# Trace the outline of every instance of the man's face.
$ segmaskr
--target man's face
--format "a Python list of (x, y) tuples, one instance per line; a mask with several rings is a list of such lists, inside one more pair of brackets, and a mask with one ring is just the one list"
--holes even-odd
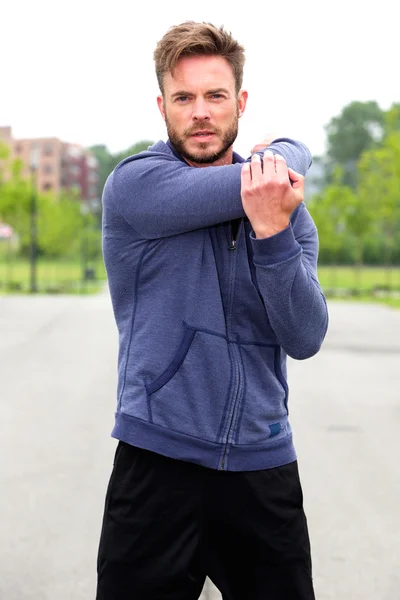
[(242, 90), (237, 97), (235, 86), (235, 79), (229, 63), (222, 56), (194, 56), (181, 58), (172, 73), (167, 73), (164, 77), (164, 95), (157, 98), (160, 111), (166, 122), (168, 135), (176, 150), (193, 166), (219, 165), (232, 163), (232, 145), (238, 134), (238, 119), (243, 115), (248, 93)]

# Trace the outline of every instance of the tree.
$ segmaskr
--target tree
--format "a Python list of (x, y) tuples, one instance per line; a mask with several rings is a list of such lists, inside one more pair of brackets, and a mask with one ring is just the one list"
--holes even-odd
[[(348, 243), (346, 236), (347, 213), (348, 207), (354, 204), (354, 193), (352, 189), (346, 186), (341, 183), (341, 173), (338, 169), (335, 174), (333, 183), (325, 187), (323, 191), (313, 197), (307, 204), (309, 210), (318, 229), (320, 253), (320, 258), (325, 262), (329, 262), (335, 267), (339, 261), (339, 254)], [(336, 288), (336, 269), (332, 268), (332, 287)]]
[[(38, 224), (37, 248), (39, 255), (53, 257), (78, 256), (80, 249), (80, 239), (85, 225), (82, 219), (80, 198), (72, 191), (65, 192), (57, 198), (51, 193), (36, 193)], [(7, 172), (7, 177), (1, 186), (0, 201), (0, 220), (4, 221), (11, 226), (18, 237), (18, 251), (20, 255), (28, 255), (31, 242), (30, 220), (31, 214), (32, 182), (22, 176), (23, 170), (23, 164), (18, 158), (7, 163), (4, 168)], [(100, 234), (97, 230), (96, 235), (100, 239)], [(100, 240), (97, 246), (100, 247)], [(94, 220), (93, 216), (88, 215)]]
[(385, 129), (386, 135), (396, 132), (400, 132), (400, 103), (394, 103), (391, 107), (385, 114)]
[[(312, 198), (307, 205), (318, 229), (320, 244), (320, 256), (323, 261), (329, 259), (334, 265), (340, 255), (345, 249), (347, 256), (351, 250), (351, 254), (356, 267), (356, 289), (361, 289), (361, 267), (364, 262), (364, 258), (366, 239), (371, 232), (376, 222), (376, 202), (374, 194), (369, 194), (365, 188), (354, 190), (349, 186), (343, 184), (341, 171), (338, 167), (333, 174), (333, 182), (325, 187), (323, 191)], [(335, 287), (335, 273), (333, 272), (332, 286)]]
[(361, 289), (361, 268), (364, 263), (364, 258), (366, 238), (372, 230), (374, 224), (376, 205), (373, 196), (365, 193), (365, 190), (359, 189), (355, 191), (348, 187), (349, 192), (346, 197), (345, 222), (345, 227), (350, 241), (354, 242), (356, 275), (356, 285), (357, 289)]
[[(361, 157), (358, 164), (359, 180), (359, 195), (362, 201), (373, 201), (375, 218), (376, 223), (383, 238), (384, 252), (384, 263), (389, 267), (392, 262), (395, 240), (400, 221), (400, 131), (394, 128), (385, 138), (382, 147), (364, 152)], [(389, 117), (396, 120), (398, 114), (394, 108)], [(391, 272), (388, 268), (388, 286), (391, 282), (390, 278)]]
[(49, 194), (39, 196), (38, 217), (38, 245), (40, 254), (50, 257), (59, 258), (69, 256), (77, 256), (80, 251), (80, 238), (83, 228), (82, 218), (80, 206), (80, 202), (73, 198), (65, 194), (56, 200)]
[(0, 186), (4, 179), (5, 181), (5, 176), (8, 171), (9, 167), (9, 161), (10, 151), (8, 146), (1, 139), (0, 141)]
[(153, 142), (144, 140), (137, 143), (125, 150), (112, 155), (105, 145), (96, 145), (89, 148), (89, 149), (97, 159), (99, 163), (99, 171), (98, 192), (100, 198), (107, 178), (117, 164), (127, 157), (138, 153), (147, 149)]
[(99, 198), (101, 197), (103, 188), (106, 180), (108, 176), (112, 169), (112, 156), (105, 145), (96, 145), (89, 148), (90, 152), (94, 155), (97, 160), (99, 164), (98, 178), (97, 189), (97, 193)]
[(3, 166), (3, 172), (7, 174), (7, 178), (1, 183), (0, 204), (0, 220), (5, 222), (12, 227), (18, 235), (20, 244), (27, 243), (29, 232), (29, 213), (31, 193), (30, 181), (22, 178), (22, 170), (23, 166), (20, 160), (11, 161), (7, 160)]
[(5, 161), (9, 158), (10, 150), (9, 152), (9, 147), (4, 142), (0, 140), (0, 159), (1, 161)]
[(332, 173), (335, 166), (339, 165), (343, 171), (343, 182), (355, 189), (357, 182), (357, 161), (363, 152), (379, 145), (384, 135), (384, 128), (385, 114), (378, 105), (376, 101), (364, 102), (355, 101), (344, 107), (340, 115), (332, 118), (326, 128), (327, 136), (327, 156), (329, 165), (328, 172), (328, 178)]

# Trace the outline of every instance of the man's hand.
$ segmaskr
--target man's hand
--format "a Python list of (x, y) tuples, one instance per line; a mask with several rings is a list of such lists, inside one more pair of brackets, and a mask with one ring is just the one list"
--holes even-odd
[(266, 136), (261, 142), (257, 144), (252, 148), (250, 153), (252, 154), (259, 151), (264, 149), (268, 146), (276, 139), (281, 137), (275, 134), (270, 133), (266, 135)]
[(294, 209), (303, 201), (304, 193), (304, 177), (287, 167), (285, 159), (279, 155), (274, 155), (270, 150), (264, 153), (263, 166), (259, 154), (254, 154), (250, 163), (243, 163), (241, 175), (241, 193), (243, 208), (252, 225), (256, 238), (267, 238), (283, 230), (289, 225), (290, 217)]

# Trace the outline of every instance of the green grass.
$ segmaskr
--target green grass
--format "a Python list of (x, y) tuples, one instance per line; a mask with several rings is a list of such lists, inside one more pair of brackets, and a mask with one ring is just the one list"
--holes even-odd
[(361, 291), (370, 292), (379, 288), (384, 288), (388, 287), (394, 290), (400, 290), (400, 268), (395, 267), (388, 269), (381, 267), (363, 267), (357, 271), (354, 267), (344, 267), (318, 266), (318, 276), (321, 284), (324, 289), (357, 289)]
[[(384, 267), (364, 267), (357, 273), (354, 267), (336, 267), (320, 265), (318, 269), (318, 274), (323, 290), (329, 299), (343, 299), (355, 301), (381, 302), (394, 307), (400, 307), (400, 300), (395, 292), (400, 292), (400, 268), (385, 269)], [(37, 267), (37, 280), (40, 293), (95, 293), (101, 288), (106, 278), (105, 268), (101, 259), (87, 266), (95, 268), (95, 281), (83, 281), (83, 267), (79, 260), (51, 260), (38, 258)], [(30, 278), (29, 261), (18, 259), (8, 260), (0, 256), (0, 293), (29, 293)]]
[(360, 269), (355, 269), (355, 267), (346, 267), (318, 266), (318, 274), (321, 285), (325, 294), (331, 301), (342, 300), (358, 302), (369, 302), (382, 303), (390, 306), (394, 308), (400, 308), (400, 268), (394, 267), (389, 269), (384, 267), (364, 267)]
[[(39, 258), (37, 262), (37, 284), (39, 293), (93, 293), (99, 290), (106, 278), (104, 266), (101, 260), (87, 265), (95, 269), (95, 280), (84, 281), (83, 274), (83, 265), (77, 260), (52, 260)], [(29, 291), (30, 283), (30, 270), (29, 261), (20, 259), (8, 260), (3, 260), (0, 260), (0, 293), (25, 293)]]
[(359, 295), (355, 296), (332, 296), (328, 294), (328, 298), (329, 302), (340, 302), (347, 301), (345, 302), (364, 303), (374, 303), (383, 304), (390, 307), (395, 308), (400, 308), (400, 298), (382, 297), (377, 297), (370, 294)]

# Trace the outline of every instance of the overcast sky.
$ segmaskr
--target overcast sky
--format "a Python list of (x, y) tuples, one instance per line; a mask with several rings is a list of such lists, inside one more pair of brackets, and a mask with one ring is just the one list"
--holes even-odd
[(396, 1), (320, 0), (282, 0), (229, 2), (225, 0), (177, 1), (71, 0), (64, 2), (57, 0), (3, 0), (1, 11), (0, 58), (1, 62), (0, 125), (11, 125), (15, 137), (35, 137), (54, 136), (66, 141), (89, 145), (104, 142), (113, 153), (143, 139), (166, 139), (165, 128), (156, 104), (157, 88), (152, 54), (156, 44), (170, 26), (187, 20), (208, 21), (225, 26), (246, 48), (245, 86), (250, 94), (246, 112), (240, 123), (240, 132), (235, 149), (244, 155), (269, 132), (295, 137), (307, 143), (314, 155), (322, 153), (325, 146), (324, 125), (352, 100), (376, 100), (384, 110), (400, 98), (400, 48)]

